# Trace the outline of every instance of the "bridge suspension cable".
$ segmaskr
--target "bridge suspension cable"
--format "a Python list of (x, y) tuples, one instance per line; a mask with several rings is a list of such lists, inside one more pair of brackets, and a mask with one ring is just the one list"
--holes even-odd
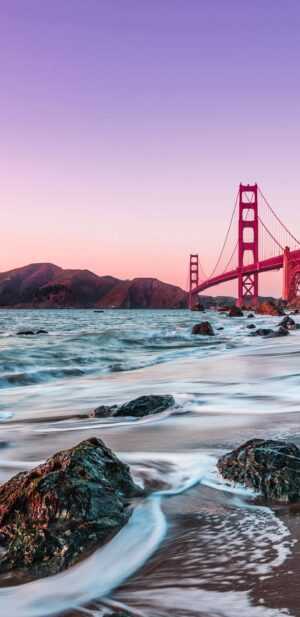
[(259, 215), (258, 219), (261, 224), (266, 232), (267, 232), (269, 236), (275, 243), (280, 249), (283, 253), (284, 249), (284, 248), (275, 237), (272, 233), (267, 227), (262, 220), (260, 216)]
[[(264, 230), (268, 236), (273, 242), (280, 250), (280, 252), (284, 252), (284, 248), (281, 242), (277, 240), (274, 234), (264, 222), (261, 217), (262, 216), (258, 216), (258, 218), (259, 222)], [(260, 259), (262, 259), (266, 257), (265, 252), (265, 247), (264, 236), (262, 235), (260, 236), (261, 240), (261, 244)], [(273, 257), (275, 253), (274, 249), (274, 245), (272, 245), (271, 249), (273, 253)], [(252, 202), (251, 201), (247, 194), (246, 195), (247, 200), (250, 204)], [(247, 218), (249, 210), (247, 212), (246, 218)], [(277, 221), (279, 217), (276, 216)], [(258, 189), (260, 191), (259, 186)], [(270, 211), (272, 210), (270, 207)], [(272, 213), (273, 215), (273, 210)]]
[(201, 276), (202, 274), (202, 279), (203, 281), (207, 279), (208, 278), (202, 265), (201, 261), (200, 260), (198, 256), (199, 269)]
[[(260, 195), (264, 201), (266, 205), (277, 221), (285, 231), (293, 240), (296, 244), (300, 246), (300, 242), (299, 241), (292, 233), (287, 227), (276, 213), (270, 204), (261, 190), (259, 186), (258, 189)], [(276, 241), (274, 237), (273, 240), (275, 240)]]
[[(213, 277), (216, 272), (219, 265), (223, 256), (225, 249), (229, 236), (232, 226), (237, 207), (238, 203), (239, 193), (238, 191), (235, 199), (234, 206), (230, 220), (230, 221), (224, 240), (222, 247), (215, 265), (212, 271), (208, 277), (207, 278), (209, 279)], [(235, 248), (234, 251), (235, 253)]]

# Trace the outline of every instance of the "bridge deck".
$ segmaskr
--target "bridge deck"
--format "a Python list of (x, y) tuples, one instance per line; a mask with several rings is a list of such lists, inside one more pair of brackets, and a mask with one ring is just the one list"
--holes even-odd
[[(242, 274), (247, 274), (262, 273), (283, 268), (283, 254), (266, 260), (260, 261), (256, 264), (251, 264), (243, 267)], [(227, 272), (207, 280), (192, 289), (192, 294), (200, 293), (210, 288), (226, 282), (232, 281), (238, 278), (241, 272), (238, 268)], [(300, 250), (290, 251), (290, 258), (300, 259)]]

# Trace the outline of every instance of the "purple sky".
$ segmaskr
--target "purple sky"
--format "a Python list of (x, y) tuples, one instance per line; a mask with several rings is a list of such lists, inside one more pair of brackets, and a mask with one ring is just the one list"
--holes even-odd
[[(300, 92), (300, 3), (295, 0), (255, 0), (250, 3), (230, 0), (72, 0), (3, 0), (0, 9), (1, 140), (0, 161), (2, 239), (0, 249), (0, 271), (35, 261), (51, 261), (66, 267), (83, 267), (121, 277), (153, 276), (185, 286), (189, 252), (199, 252), (208, 271), (212, 267), (224, 235), (239, 182), (259, 182), (276, 211), (300, 238), (299, 206)], [(263, 280), (262, 291), (280, 293), (280, 278), (278, 274)], [(221, 290), (236, 291), (233, 284)]]

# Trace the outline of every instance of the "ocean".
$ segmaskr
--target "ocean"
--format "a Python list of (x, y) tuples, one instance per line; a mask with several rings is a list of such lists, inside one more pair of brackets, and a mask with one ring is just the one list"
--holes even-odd
[[(133, 617), (249, 617), (300, 616), (299, 569), (300, 507), (258, 505), (251, 490), (226, 484), (217, 473), (216, 462), (220, 455), (253, 437), (288, 439), (300, 445), (300, 330), (280, 339), (251, 338), (247, 316), (230, 319), (227, 314), (213, 312), (195, 313), (184, 310), (110, 310), (0, 310), (0, 481), (5, 481), (17, 472), (31, 468), (58, 450), (69, 447), (90, 436), (100, 437), (129, 465), (136, 481), (155, 484), (155, 491), (135, 509), (128, 523), (111, 541), (74, 567), (57, 576), (18, 585), (12, 575), (0, 576), (0, 614), (12, 617), (83, 616), (100, 617), (127, 613)], [(89, 417), (89, 413), (99, 405), (126, 402), (144, 394), (172, 394), (177, 406), (167, 412), (141, 419), (102, 419)], [(204, 319), (210, 321), (216, 334), (213, 338), (191, 335), (192, 325)], [(253, 322), (261, 327), (275, 327), (282, 318), (255, 316)], [(25, 330), (47, 332), (33, 335), (17, 334)]]

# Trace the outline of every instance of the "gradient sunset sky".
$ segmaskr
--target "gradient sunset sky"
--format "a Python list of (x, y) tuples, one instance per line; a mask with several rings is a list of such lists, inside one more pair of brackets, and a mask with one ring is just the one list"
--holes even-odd
[[(0, 8), (1, 142), (0, 150), (1, 220), (0, 271), (34, 262), (49, 261), (65, 267), (84, 268), (122, 278), (150, 275), (185, 287), (189, 252), (198, 252), (207, 270), (211, 268), (223, 239), (239, 182), (258, 182), (279, 214), (296, 235), (300, 236), (300, 2), (295, 0), (211, 0), (6, 0), (2, 0)], [(263, 280), (262, 291), (280, 294), (279, 274)], [(235, 285), (214, 289), (214, 293), (235, 292)]]

